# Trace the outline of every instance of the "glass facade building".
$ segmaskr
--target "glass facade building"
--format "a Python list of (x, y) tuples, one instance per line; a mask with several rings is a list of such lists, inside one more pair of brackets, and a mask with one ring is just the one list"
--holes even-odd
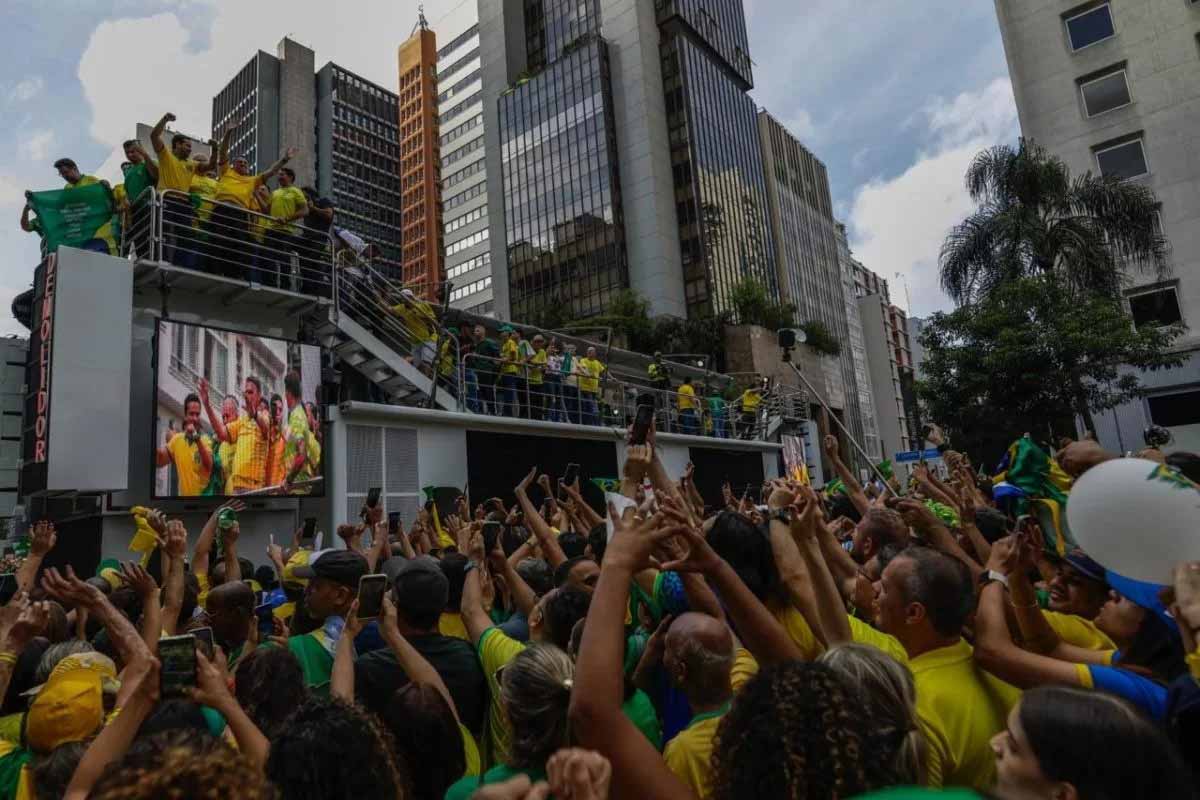
[[(511, 315), (516, 320), (537, 321), (561, 312), (574, 317), (600, 314), (615, 292), (629, 285), (612, 109), (608, 55), (605, 42), (593, 34), (577, 39), (535, 77), (519, 83), (500, 96), (498, 108), (505, 215), (505, 228)], [(567, 4), (547, 3), (548, 7)]]
[(732, 288), (745, 277), (756, 279), (772, 294), (778, 291), (773, 243), (767, 225), (767, 197), (755, 102), (746, 92), (753, 86), (742, 0), (656, 0), (660, 32), (660, 52), (686, 300), (689, 316), (706, 316), (729, 310)]

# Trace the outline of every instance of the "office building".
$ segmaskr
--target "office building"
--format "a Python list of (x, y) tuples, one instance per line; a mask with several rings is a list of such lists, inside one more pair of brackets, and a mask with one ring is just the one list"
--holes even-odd
[(300, 186), (313, 186), (319, 194), (333, 200), (337, 208), (334, 224), (349, 230), (381, 248), (377, 264), (391, 277), (400, 278), (401, 236), (400, 153), (398, 95), (331, 62), (315, 72), (315, 53), (286, 37), (279, 44), (275, 57), (260, 50), (213, 99), (213, 137), (220, 139), (228, 127), (234, 129), (230, 152), (247, 157), (253, 171), (269, 168), (290, 146), (299, 150), (291, 164)]
[(862, 427), (862, 443), (868, 457), (877, 464), (883, 457), (873, 384), (866, 348), (864, 329), (855, 286), (856, 263), (851, 254), (845, 227), (841, 222), (835, 222), (835, 232), (838, 252), (839, 282), (847, 325), (847, 338), (843, 344), (843, 358), (848, 349), (852, 362), (855, 379), (854, 386), (857, 392), (857, 405)]
[(755, 277), (774, 294), (777, 283), (754, 101), (747, 95), (753, 84), (744, 13), (740, 0), (724, 0), (705, 9), (693, 0), (603, 0), (496, 3), (479, 1), (487, 163), (492, 255), (497, 303), (515, 318), (534, 319), (554, 308), (575, 317), (600, 313), (617, 291), (630, 287), (649, 301), (654, 314), (706, 316), (728, 309), (732, 287), (744, 277)]
[(436, 35), (428, 28), (422, 11), (416, 30), (398, 50), (399, 92), (400, 166), (402, 226), (401, 272), (405, 286), (427, 299), (437, 300), (444, 280), (440, 148), (438, 137), (438, 92)]
[(1200, 3), (1193, 0), (1118, 0), (1081, 4), (1067, 0), (997, 0), (996, 6), (1023, 133), (1063, 160), (1074, 175), (1090, 172), (1136, 180), (1153, 189), (1161, 203), (1161, 227), (1171, 246), (1172, 276), (1163, 281), (1135, 274), (1124, 292), (1135, 326), (1183, 323), (1188, 330), (1176, 345), (1187, 359), (1181, 368), (1141, 374), (1147, 396), (1095, 417), (1098, 437), (1110, 450), (1125, 451), (1143, 446), (1142, 431), (1152, 423), (1166, 427), (1173, 432), (1175, 448), (1200, 450), (1200, 285), (1200, 123)]
[[(826, 166), (767, 111), (759, 111), (758, 119), (768, 203), (769, 228), (775, 254), (776, 279), (782, 301), (795, 305), (800, 322), (820, 322), (841, 346), (838, 362), (841, 384), (845, 387), (844, 422), (858, 441), (863, 441), (866, 434), (858, 387), (848, 314), (849, 308), (843, 286), (839, 257), (838, 223), (834, 219)], [(861, 350), (861, 324), (858, 343)], [(857, 303), (853, 311), (857, 319)]]
[(896, 452), (912, 450), (916, 445), (911, 434), (911, 419), (917, 407), (913, 387), (912, 355), (905, 312), (891, 303), (887, 281), (851, 257), (854, 290), (857, 297), (879, 431), (881, 449), (884, 458), (892, 458)]
[(25, 368), (29, 352), (29, 340), (15, 336), (8, 336), (0, 339), (0, 520), (11, 517), (18, 498), (18, 483), (20, 467), (25, 399)]
[(495, 310), (492, 281), (492, 254), (489, 228), (479, 27), (476, 23), (437, 51), (439, 145), (441, 149), (442, 198), (446, 277), (451, 283), (450, 302), (453, 307), (479, 314), (492, 314)]
[(912, 364), (915, 377), (919, 380), (923, 377), (923, 366), (925, 359), (925, 349), (921, 342), (921, 337), (929, 324), (929, 319), (909, 316), (908, 321), (909, 344), (911, 348)]

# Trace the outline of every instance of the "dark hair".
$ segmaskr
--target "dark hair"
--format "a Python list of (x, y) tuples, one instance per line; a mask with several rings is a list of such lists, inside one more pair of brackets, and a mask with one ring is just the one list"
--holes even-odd
[(287, 372), (284, 378), (284, 384), (285, 392), (300, 400), (302, 391), (300, 375), (294, 370)]
[(128, 139), (130, 140), (125, 140), (122, 144), (123, 149), (128, 149), (134, 147), (138, 145), (138, 139)]
[(61, 604), (53, 600), (48, 601), (49, 617), (48, 625), (44, 633), (46, 639), (53, 643), (65, 641), (73, 634), (68, 625), (66, 610)]
[(186, 415), (188, 406), (192, 403), (202, 404), (200, 398), (197, 393), (190, 393), (186, 395), (183, 405), (184, 411)]
[(301, 665), (295, 655), (285, 648), (262, 648), (250, 652), (239, 664), (236, 671), (235, 694), (238, 702), (267, 738), (272, 740), (282, 733), (289, 717), (308, 698), (308, 690)]
[[(1074, 786), (1078, 796), (1087, 800), (1121, 800), (1134, 797), (1150, 800), (1182, 800), (1195, 797), (1188, 771), (1177, 750), (1159, 729), (1125, 701), (1107, 693), (1066, 687), (1038, 687), (1026, 691), (1021, 698), (1018, 713), (1019, 720), (1042, 771), (1050, 780), (1067, 782)], [(1101, 757), (1105, 752), (1119, 757)]]
[(720, 722), (712, 754), (712, 797), (718, 800), (740, 800), (751, 797), (851, 797), (886, 784), (886, 754), (869, 752), (869, 720), (863, 715), (856, 696), (833, 669), (824, 664), (793, 661), (764, 669), (746, 684)]
[(0, 708), (0, 715), (7, 715), (27, 711), (30, 699), (21, 695), (22, 693), (38, 685), (37, 675), (42, 657), (52, 644), (46, 637), (34, 637), (18, 657), (12, 669), (9, 683)]
[(572, 569), (579, 564), (592, 561), (591, 559), (580, 554), (579, 556), (569, 557), (555, 568), (554, 573), (554, 583), (555, 587), (562, 587), (566, 585)]
[(143, 722), (138, 731), (138, 737), (143, 738), (170, 731), (179, 730), (190, 731), (207, 735), (212, 735), (200, 706), (190, 700), (176, 699), (169, 699), (160, 702)]
[(1177, 628), (1168, 625), (1155, 611), (1143, 608), (1143, 618), (1130, 646), (1121, 653), (1114, 666), (1133, 665), (1150, 670), (1155, 678), (1167, 684), (1187, 670), (1184, 650)]
[(279, 171), (283, 174), (287, 175), (291, 181), (295, 182), (295, 174), (294, 170), (288, 167), (282, 167)]
[(64, 797), (73, 775), (89, 744), (89, 741), (76, 741), (63, 744), (55, 748), (48, 754), (34, 756), (31, 766), (34, 796), (38, 798), (59, 798)]
[(71, 158), (60, 158), (54, 162), (53, 166), (55, 169), (68, 168), (78, 169), (76, 163)]
[(448, 598), (446, 605), (446, 610), (454, 612), (460, 611), (463, 591), (466, 575), (466, 570), (469, 560), (465, 555), (457, 552), (448, 553), (437, 563), (449, 585)]
[(550, 642), (566, 652), (569, 645), (572, 630), (578, 620), (585, 618), (588, 612), (592, 595), (582, 589), (567, 586), (558, 589), (550, 594), (542, 604), (542, 611)]
[(517, 573), (539, 598), (554, 588), (553, 574), (547, 561), (543, 559), (525, 558), (518, 563), (515, 569)]
[(602, 564), (607, 545), (608, 538), (607, 533), (607, 525), (604, 523), (599, 523), (590, 530), (587, 537), (588, 546), (590, 547), (592, 556), (598, 564)]
[(1165, 456), (1165, 463), (1193, 482), (1200, 484), (1200, 455), (1191, 452), (1177, 451)]
[(829, 499), (830, 515), (831, 521), (841, 517), (845, 517), (850, 519), (857, 524), (862, 520), (862, 515), (858, 510), (845, 492), (837, 492)]
[(338, 699), (313, 696), (303, 703), (272, 744), (265, 771), (268, 778), (277, 788), (280, 800), (295, 800), (317, 798), (324, 800), (356, 800), (362, 797), (403, 798), (407, 783), (398, 768), (393, 755), (395, 748), (390, 735), (372, 715), (353, 705)]
[(892, 543), (883, 546), (875, 555), (877, 561), (879, 566), (879, 571), (881, 575), (883, 571), (894, 558), (902, 553), (907, 549), (906, 545)]
[(152, 797), (170, 797), (179, 800), (203, 800), (210, 797), (237, 797), (246, 800), (269, 800), (275, 796), (272, 788), (258, 767), (246, 756), (232, 749), (219, 738), (190, 731), (175, 730), (135, 741), (118, 763), (108, 765), (89, 797), (101, 800), (139, 800)]
[(872, 507), (863, 515), (859, 526), (862, 535), (872, 538), (879, 548), (888, 544), (896, 544), (905, 542), (908, 527), (899, 513), (891, 509), (885, 508)]
[(564, 554), (568, 559), (572, 559), (584, 556), (588, 541), (584, 536), (573, 530), (568, 530), (559, 534), (557, 541)]
[(1000, 539), (1008, 535), (1009, 531), (1009, 523), (1008, 518), (1003, 512), (989, 506), (975, 508), (975, 525), (989, 544), (994, 544)]
[(925, 546), (911, 546), (903, 551), (902, 556), (913, 561), (913, 568), (905, 582), (905, 602), (921, 602), (935, 631), (944, 637), (958, 635), (973, 609), (975, 600), (970, 572), (962, 561)]
[(431, 685), (411, 682), (393, 693), (381, 715), (381, 720), (392, 736), (396, 747), (395, 754), (412, 780), (413, 797), (417, 800), (441, 800), (449, 787), (465, 773), (466, 765), (462, 733), (450, 706), (440, 692)]
[(278, 584), (277, 577), (274, 568), (268, 565), (260, 565), (254, 570), (253, 577), (265, 591), (269, 591), (275, 588)]
[(198, 579), (194, 573), (189, 571), (184, 573), (184, 593), (179, 618), (184, 620), (190, 619), (194, 616), (197, 605), (198, 607), (200, 588)]
[[(253, 376), (247, 376), (244, 380), (244, 382), (249, 382), (254, 384), (257, 390), (261, 396), (262, 390), (261, 381), (257, 377)], [(253, 412), (256, 410), (250, 409), (246, 409), (251, 412)]]
[(235, 407), (240, 409), (241, 403), (238, 397), (234, 394), (230, 393), (231, 394), (226, 394), (222, 400), (222, 403), (227, 400), (230, 400), (234, 403)]
[(753, 594), (761, 601), (766, 601), (775, 591), (780, 580), (769, 540), (763, 530), (741, 514), (730, 511), (722, 511), (717, 517), (707, 535), (708, 544), (730, 565)]

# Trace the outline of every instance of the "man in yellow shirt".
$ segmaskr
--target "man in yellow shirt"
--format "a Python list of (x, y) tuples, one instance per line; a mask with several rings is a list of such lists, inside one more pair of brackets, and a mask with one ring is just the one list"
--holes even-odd
[(62, 179), (66, 181), (65, 189), (80, 188), (102, 182), (94, 176), (82, 174), (73, 160), (69, 158), (59, 158), (53, 165)]
[(597, 352), (595, 347), (588, 347), (585, 358), (579, 360), (578, 364), (580, 369), (579, 382), (579, 388), (581, 400), (581, 422), (585, 425), (600, 425), (598, 399), (599, 381), (606, 368), (597, 358)]
[(264, 244), (251, 279), (267, 285), (289, 287), (290, 260), (292, 254), (301, 252), (303, 245), (299, 237), (300, 229), (295, 223), (308, 214), (307, 198), (302, 190), (295, 186), (295, 172), (290, 168), (284, 167), (279, 170), (277, 181), (280, 186), (270, 194), (268, 223)]
[(537, 334), (532, 338), (533, 353), (528, 360), (528, 379), (529, 415), (531, 419), (541, 420), (545, 418), (545, 410), (547, 406), (547, 399), (545, 389), (545, 372), (548, 359), (545, 339), (541, 334)]
[(960, 637), (962, 628), (974, 607), (974, 589), (970, 573), (962, 562), (930, 548), (915, 545), (898, 554), (883, 571), (878, 599), (878, 627), (901, 642), (907, 653), (916, 688), (918, 721), (927, 743), (925, 762), (926, 783), (930, 786), (968, 786), (982, 791), (991, 786), (995, 778), (995, 758), (990, 745), (991, 738), (1006, 727), (1007, 715), (1020, 696), (1019, 691), (977, 667), (971, 646)]
[[(213, 494), (227, 496), (232, 495), (232, 473), (236, 447), (233, 443), (218, 440), (217, 453), (221, 470), (219, 490), (213, 492)], [(227, 426), (241, 416), (238, 398), (234, 394), (229, 394), (223, 399), (221, 412), (223, 421)]]
[(200, 496), (210, 481), (214, 464), (212, 438), (201, 431), (201, 402), (198, 394), (190, 393), (184, 399), (184, 432), (169, 431), (165, 444), (156, 451), (156, 462), (158, 469), (174, 464), (179, 484), (179, 495), (187, 497)]
[(262, 403), (261, 382), (252, 376), (245, 379), (243, 390), (244, 401), (248, 414), (239, 417), (227, 425), (215, 412), (209, 399), (207, 381), (202, 378), (199, 383), (199, 393), (212, 426), (219, 440), (236, 445), (233, 454), (229, 490), (234, 495), (266, 487), (270, 427), (270, 417), (266, 404)]
[(664, 751), (664, 759), (668, 767), (702, 799), (711, 796), (711, 757), (716, 733), (722, 716), (728, 711), (732, 696), (730, 676), (734, 661), (733, 640), (727, 627), (717, 619), (704, 614), (690, 612), (681, 615), (672, 622), (665, 638), (663, 654), (663, 665), (672, 683), (682, 690), (694, 715), (687, 727), (671, 740)]
[(699, 435), (700, 431), (697, 410), (698, 406), (695, 389), (691, 384), (691, 378), (686, 376), (678, 390), (678, 405), (679, 421), (681, 432), (686, 435)]
[(521, 371), (519, 349), (514, 330), (510, 325), (505, 325), (500, 328), (501, 344), (500, 351), (501, 363), (500, 386), (498, 402), (500, 415), (513, 417), (518, 416), (517, 399), (517, 391), (518, 381)]
[(758, 415), (758, 411), (762, 400), (762, 390), (757, 383), (747, 388), (738, 400), (741, 410), (740, 425), (741, 429), (740, 434), (742, 438), (752, 438)]

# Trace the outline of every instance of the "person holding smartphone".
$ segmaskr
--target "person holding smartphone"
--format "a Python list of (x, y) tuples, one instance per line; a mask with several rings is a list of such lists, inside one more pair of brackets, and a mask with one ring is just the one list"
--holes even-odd
[(305, 565), (297, 566), (291, 571), (294, 577), (308, 580), (304, 596), (304, 603), (309, 616), (320, 625), (310, 633), (289, 637), (288, 648), (300, 661), (307, 685), (314, 689), (323, 689), (329, 685), (337, 646), (345, 625), (345, 617), (357, 596), (360, 579), (370, 571), (366, 558), (360, 554), (349, 550), (326, 550), (318, 553)]

